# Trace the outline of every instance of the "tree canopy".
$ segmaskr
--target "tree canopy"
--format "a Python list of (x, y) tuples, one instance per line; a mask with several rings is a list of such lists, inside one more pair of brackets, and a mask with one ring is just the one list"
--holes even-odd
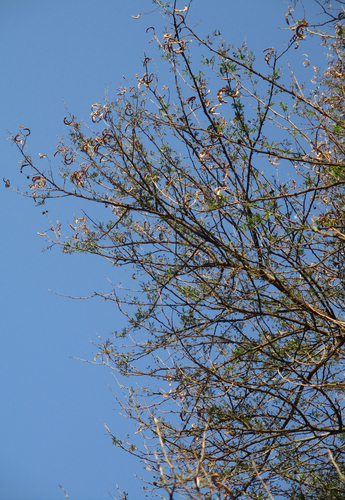
[[(87, 252), (107, 259), (112, 265), (132, 268), (133, 287), (125, 289), (115, 283), (110, 293), (96, 294), (114, 302), (127, 319), (127, 327), (100, 341), (94, 363), (103, 363), (119, 374), (118, 401), (142, 438), (142, 447), (108, 429), (114, 443), (142, 459), (152, 475), (147, 489), (163, 497), (196, 499), (243, 498), (337, 499), (344, 498), (344, 464), (345, 226), (344, 11), (341, 0), (332, 6), (316, 1), (317, 13), (309, 16), (297, 2), (286, 9), (286, 44), (280, 51), (273, 46), (256, 55), (244, 44), (234, 48), (220, 31), (202, 39), (187, 20), (192, 5), (156, 3), (167, 24), (161, 35), (152, 25), (147, 28), (163, 57), (159, 63), (146, 56), (135, 82), (127, 81), (114, 96), (91, 106), (92, 131), (71, 115), (64, 118), (69, 134), (58, 144), (53, 158), (43, 154), (36, 160), (26, 152), (30, 129), (22, 127), (13, 138), (22, 156), (21, 172), (30, 174), (29, 194), (39, 206), (48, 203), (51, 198), (86, 200), (89, 208), (71, 223), (67, 237), (58, 221), (44, 234), (50, 245), (61, 245), (63, 252)], [(319, 68), (306, 56), (304, 66), (293, 68), (293, 57), (306, 39), (313, 42)], [(159, 77), (158, 66), (167, 66), (171, 72)], [(290, 66), (284, 60), (291, 55)]]

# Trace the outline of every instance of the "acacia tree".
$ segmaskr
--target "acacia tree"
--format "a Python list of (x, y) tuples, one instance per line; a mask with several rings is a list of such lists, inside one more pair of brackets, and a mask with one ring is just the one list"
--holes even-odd
[[(119, 88), (115, 99), (91, 105), (91, 118), (97, 130), (89, 133), (74, 116), (64, 118), (70, 136), (58, 144), (55, 155), (61, 158), (59, 172), (54, 165), (58, 158), (34, 160), (26, 151), (29, 129), (23, 128), (12, 138), (22, 154), (21, 170), (31, 168), (30, 195), (40, 205), (55, 197), (87, 200), (90, 209), (71, 224), (72, 234), (62, 238), (60, 222), (44, 234), (51, 244), (61, 245), (64, 252), (86, 252), (103, 257), (115, 265), (132, 267), (137, 291), (114, 286), (109, 294), (97, 294), (114, 301), (127, 318), (127, 327), (100, 341), (94, 362), (105, 364), (120, 374), (118, 402), (143, 438), (143, 448), (111, 434), (114, 444), (143, 459), (152, 473), (151, 489), (157, 494), (194, 499), (228, 498), (343, 498), (345, 317), (344, 228), (344, 53), (343, 2), (337, 2), (335, 10), (317, 1), (322, 17), (299, 19), (291, 6), (286, 13), (287, 43), (281, 53), (270, 47), (264, 54), (266, 72), (245, 45), (238, 48), (226, 44), (219, 32), (204, 40), (187, 24), (190, 6), (164, 5), (157, 1), (168, 25), (161, 37), (151, 25), (148, 29), (172, 72), (161, 82), (150, 58), (146, 57), (136, 83)], [(304, 38), (313, 38), (320, 62), (326, 47), (331, 58), (323, 60), (327, 69), (316, 71), (313, 84), (301, 85), (289, 69), (287, 79), (282, 71), (283, 55), (297, 48)], [(202, 66), (193, 64), (191, 51), (199, 43), (203, 51)]]

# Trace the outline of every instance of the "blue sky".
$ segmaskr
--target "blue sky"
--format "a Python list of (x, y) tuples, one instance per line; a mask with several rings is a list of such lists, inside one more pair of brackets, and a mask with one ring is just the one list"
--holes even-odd
[[(41, 253), (46, 241), (37, 234), (49, 228), (49, 222), (33, 201), (15, 194), (12, 190), (1, 188), (1, 336), (0, 363), (1, 369), (0, 404), (0, 498), (6, 500), (64, 500), (64, 495), (58, 485), (65, 487), (70, 500), (102, 500), (117, 495), (116, 484), (134, 500), (142, 499), (141, 483), (133, 474), (142, 475), (142, 465), (113, 446), (102, 424), (106, 423), (118, 437), (135, 433), (131, 423), (119, 415), (109, 386), (116, 392), (116, 382), (106, 368), (78, 361), (74, 357), (92, 359), (95, 350), (88, 339), (97, 340), (96, 334), (105, 337), (124, 322), (114, 305), (100, 300), (73, 300), (50, 292), (74, 296), (87, 296), (96, 291), (109, 291), (109, 281), (125, 282), (127, 275), (98, 258), (82, 255), (63, 255), (57, 248)], [(19, 154), (7, 139), (9, 130), (16, 133), (20, 125), (30, 128), (29, 152), (36, 158), (40, 152), (53, 155), (57, 141), (65, 132), (63, 118), (66, 114), (64, 101), (71, 113), (91, 124), (90, 105), (103, 100), (105, 88), (109, 86), (109, 97), (123, 83), (122, 74), (131, 80), (142, 68), (143, 53), (157, 55), (146, 29), (148, 25), (163, 26), (158, 11), (135, 20), (131, 17), (154, 9), (150, 0), (54, 0), (1, 0), (0, 61), (2, 76), (0, 84), (1, 110), (0, 126), (1, 178), (9, 178), (13, 187), (26, 185), (18, 167)], [(247, 45), (261, 56), (263, 49), (274, 44), (282, 48), (289, 35), (275, 26), (284, 26), (287, 4), (282, 0), (220, 0), (216, 1), (194, 0), (191, 13), (193, 23), (200, 20), (199, 33), (204, 34), (219, 29), (230, 44), (241, 44), (247, 35)], [(62, 205), (55, 201), (46, 206), (52, 220), (71, 221), (81, 207), (66, 199)], [(293, 56), (302, 61), (304, 49)], [(157, 58), (158, 69), (163, 63)]]

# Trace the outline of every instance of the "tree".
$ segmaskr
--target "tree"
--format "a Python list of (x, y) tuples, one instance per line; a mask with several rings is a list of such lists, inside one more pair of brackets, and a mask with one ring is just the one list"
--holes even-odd
[[(203, 39), (187, 24), (190, 7), (157, 3), (168, 23), (161, 38), (151, 25), (148, 29), (162, 53), (163, 62), (170, 67), (170, 75), (161, 83), (148, 56), (143, 61), (144, 70), (134, 85), (119, 88), (115, 100), (91, 105), (91, 118), (97, 130), (87, 133), (74, 116), (64, 118), (70, 137), (60, 142), (54, 155), (62, 158), (58, 176), (50, 160), (34, 160), (25, 150), (30, 130), (22, 127), (13, 139), (23, 157), (21, 170), (31, 168), (29, 192), (39, 206), (54, 198), (70, 197), (87, 201), (91, 207), (71, 224), (72, 234), (63, 239), (59, 222), (44, 234), (51, 245), (60, 244), (64, 253), (87, 252), (108, 259), (113, 265), (132, 267), (137, 291), (113, 287), (111, 293), (99, 295), (113, 301), (128, 319), (128, 326), (100, 342), (94, 362), (105, 364), (120, 374), (119, 383), (123, 395), (117, 399), (143, 439), (143, 448), (111, 434), (114, 443), (142, 459), (152, 473), (151, 489), (172, 499), (179, 495), (189, 499), (244, 498), (336, 499), (344, 497), (344, 412), (345, 278), (343, 262), (345, 253), (344, 92), (344, 4), (338, 0), (336, 10), (317, 1), (322, 17), (300, 18), (290, 6), (286, 15), (288, 42), (281, 54), (271, 47), (265, 51), (265, 69), (244, 44), (238, 48), (226, 44), (219, 32)], [(315, 40), (320, 61), (325, 46), (331, 56), (315, 74), (311, 89), (299, 83), (296, 74), (283, 72), (283, 55), (298, 48), (305, 37)], [(195, 69), (191, 54), (200, 43), (203, 64)], [(131, 382), (137, 376), (140, 387)]]

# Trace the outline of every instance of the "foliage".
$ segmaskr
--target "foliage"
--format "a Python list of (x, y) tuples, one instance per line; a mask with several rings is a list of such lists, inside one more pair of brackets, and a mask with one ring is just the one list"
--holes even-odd
[[(126, 415), (135, 422), (144, 444), (142, 448), (111, 433), (114, 444), (143, 459), (152, 474), (151, 488), (156, 494), (193, 499), (246, 498), (334, 499), (343, 497), (344, 443), (345, 278), (344, 61), (344, 15), (339, 1), (336, 10), (317, 2), (323, 16), (297, 18), (291, 6), (286, 15), (288, 43), (281, 55), (272, 47), (263, 52), (265, 61), (256, 60), (245, 44), (238, 48), (226, 44), (219, 32), (203, 39), (187, 23), (190, 6), (183, 9), (158, 3), (168, 25), (161, 38), (153, 27), (148, 28), (170, 70), (162, 84), (154, 70), (152, 59), (145, 57), (143, 75), (137, 77), (137, 84), (119, 88), (115, 100), (92, 105), (91, 115), (97, 130), (88, 134), (75, 117), (65, 118), (70, 138), (60, 142), (54, 155), (61, 158), (59, 177), (50, 162), (46, 171), (26, 153), (26, 140), (30, 130), (23, 128), (13, 139), (23, 156), (23, 167), (31, 167), (31, 195), (38, 204), (66, 196), (89, 201), (89, 214), (75, 218), (69, 237), (63, 239), (59, 222), (43, 235), (66, 252), (87, 252), (106, 258), (114, 265), (132, 267), (138, 290), (116, 288), (103, 296), (114, 301), (128, 320), (128, 326), (100, 344), (95, 361), (118, 371), (123, 396), (117, 397)], [(330, 57), (323, 72), (315, 67), (311, 89), (299, 83), (296, 75), (283, 71), (283, 55), (298, 48), (304, 38), (314, 41), (320, 60), (326, 47)], [(199, 43), (203, 54), (202, 64), (195, 67), (190, 53), (197, 53)], [(127, 388), (122, 377), (130, 377)], [(97, 222), (100, 212), (105, 222)], [(308, 74), (308, 58), (304, 70)]]

